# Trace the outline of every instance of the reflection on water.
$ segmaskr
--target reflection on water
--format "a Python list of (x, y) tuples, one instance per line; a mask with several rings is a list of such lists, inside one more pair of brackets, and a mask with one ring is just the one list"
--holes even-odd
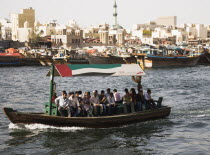
[[(172, 111), (169, 117), (165, 119), (161, 119), (139, 123), (129, 125), (118, 128), (99, 129), (77, 128), (59, 128), (41, 125), (39, 124), (18, 126), (10, 123), (1, 110), (0, 111), (0, 154), (83, 154), (87, 155), (100, 154), (176, 154), (208, 154), (210, 142), (210, 122), (210, 92), (209, 88), (210, 78), (210, 67), (199, 66), (190, 68), (157, 69), (147, 70), (142, 82), (144, 91), (148, 88), (152, 89), (152, 94), (155, 99), (160, 96), (164, 96), (163, 104), (172, 107)], [(44, 107), (44, 102), (48, 101), (49, 79), (45, 77), (49, 67), (23, 67), (15, 68), (0, 68), (0, 90), (1, 106), (12, 107), (21, 111), (25, 111), (42, 112)], [(131, 77), (97, 77), (87, 78), (82, 77), (78, 78), (55, 78), (57, 85), (57, 92), (59, 95), (62, 90), (73, 91), (79, 90), (92, 91), (96, 89), (100, 91), (110, 87), (112, 89), (117, 88), (122, 95), (124, 88), (136, 88), (136, 84), (132, 82)]]

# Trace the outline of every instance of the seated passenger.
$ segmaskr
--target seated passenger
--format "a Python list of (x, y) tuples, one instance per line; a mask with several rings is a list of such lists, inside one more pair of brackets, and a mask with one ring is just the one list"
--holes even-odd
[(115, 100), (113, 93), (110, 93), (110, 98), (108, 100), (108, 106), (107, 104), (108, 108), (108, 113), (109, 115), (113, 115), (116, 111), (116, 107)]
[(131, 88), (130, 91), (130, 95), (132, 98), (132, 102), (134, 105), (134, 109), (137, 110), (136, 97), (136, 92), (134, 88)]
[(132, 98), (129, 93), (127, 87), (125, 90), (125, 94), (123, 98), (123, 101), (124, 113), (128, 113), (128, 108), (127, 110), (128, 107), (131, 108), (131, 112), (134, 112), (134, 104), (132, 102)]
[[(77, 91), (76, 94), (76, 96), (78, 100), (80, 106), (79, 106), (81, 110), (81, 112), (80, 112), (82, 116), (84, 116), (85, 110), (84, 109), (84, 105), (82, 96), (81, 92), (82, 93), (81, 91)], [(79, 115), (79, 114), (78, 113), (78, 115)]]
[(52, 99), (52, 103), (55, 103), (55, 99), (57, 98), (56, 92), (53, 92)]
[(100, 104), (99, 99), (97, 92), (98, 91), (94, 91), (93, 94), (94, 95), (90, 98), (90, 102), (93, 104), (94, 110), (94, 114), (97, 115), (98, 114), (97, 111), (97, 107), (101, 108), (100, 109), (100, 116), (102, 114), (103, 110), (103, 106)]
[(148, 88), (147, 93), (144, 94), (144, 95), (146, 102), (146, 109), (155, 108), (156, 108), (156, 105), (154, 101), (151, 96), (151, 90), (149, 89)]
[(120, 95), (117, 91), (117, 89), (114, 89), (113, 92), (115, 103), (121, 103), (121, 99)]
[(71, 117), (70, 107), (70, 103), (68, 97), (67, 99), (67, 95), (66, 91), (62, 91), (62, 96), (59, 96), (59, 97), (55, 99), (55, 103), (58, 107), (58, 110), (61, 116), (64, 117), (65, 117), (64, 112), (64, 110), (67, 110), (68, 114), (68, 117)]
[(69, 95), (70, 104), (71, 112), (73, 116), (73, 117), (77, 117), (80, 113), (81, 110), (80, 105), (78, 99), (75, 95), (74, 92), (70, 92)]
[(85, 112), (86, 112), (88, 117), (92, 117), (93, 115), (93, 107), (90, 102), (90, 97), (91, 99), (90, 92), (85, 92), (83, 99), (84, 107)]
[(143, 106), (145, 106), (145, 99), (143, 94), (143, 90), (140, 90), (138, 94), (137, 93), (136, 97), (137, 111), (139, 111), (143, 110)]
[(99, 94), (99, 101), (100, 103), (103, 107), (103, 114), (106, 115), (106, 112), (108, 108), (107, 106), (108, 102), (106, 96), (105, 97), (105, 93), (102, 89), (100, 96)]
[(110, 98), (111, 89), (109, 88), (108, 87), (107, 92), (105, 95), (107, 99)]

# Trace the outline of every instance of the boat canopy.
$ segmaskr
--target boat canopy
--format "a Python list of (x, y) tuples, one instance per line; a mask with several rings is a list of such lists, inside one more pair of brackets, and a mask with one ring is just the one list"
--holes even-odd
[[(54, 71), (54, 76), (68, 77), (77, 76), (142, 76), (146, 74), (138, 64), (55, 64)], [(50, 70), (47, 75), (48, 76), (50, 76)]]

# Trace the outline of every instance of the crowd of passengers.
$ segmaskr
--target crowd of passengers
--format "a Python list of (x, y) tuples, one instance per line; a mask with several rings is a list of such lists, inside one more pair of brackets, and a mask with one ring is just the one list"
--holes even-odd
[(68, 117), (86, 117), (100, 116), (113, 115), (117, 113), (117, 109), (118, 105), (123, 107), (123, 112), (126, 113), (138, 111), (142, 111), (144, 106), (144, 109), (158, 108), (157, 107), (154, 101), (151, 96), (151, 91), (149, 88), (146, 93), (143, 94), (143, 91), (141, 86), (139, 87), (138, 88), (138, 93), (137, 93), (134, 88), (131, 88), (129, 92), (128, 88), (124, 89), (125, 94), (122, 96), (117, 92), (117, 88), (112, 91), (109, 87), (106, 91), (106, 93), (103, 89), (100, 93), (96, 90), (91, 94), (90, 92), (85, 92), (83, 95), (82, 91), (72, 92), (66, 93), (66, 90), (62, 91), (62, 96), (60, 96), (55, 99), (55, 103), (58, 107), (58, 110), (61, 116), (65, 117), (65, 111), (67, 111), (68, 115)]

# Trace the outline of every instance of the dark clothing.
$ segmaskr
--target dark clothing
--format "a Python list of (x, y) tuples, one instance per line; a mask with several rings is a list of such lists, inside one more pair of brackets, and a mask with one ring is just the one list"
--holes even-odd
[(136, 101), (139, 102), (144, 103), (145, 100), (144, 95), (137, 94), (136, 97)]

